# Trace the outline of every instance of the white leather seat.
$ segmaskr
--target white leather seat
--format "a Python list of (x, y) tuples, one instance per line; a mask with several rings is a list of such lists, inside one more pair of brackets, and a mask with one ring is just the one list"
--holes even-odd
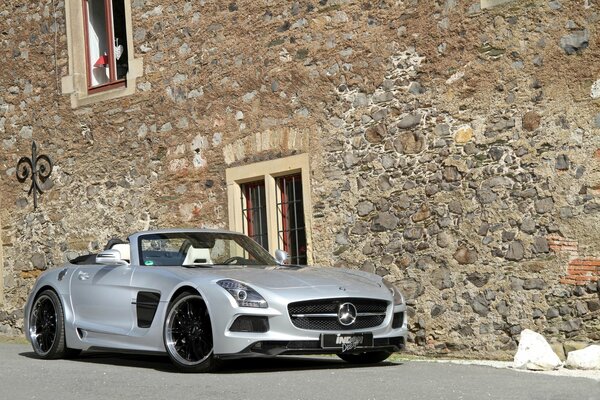
[(190, 246), (187, 252), (183, 265), (204, 264), (213, 264), (211, 258), (210, 249), (206, 248), (195, 248)]
[(127, 261), (130, 262), (131, 258), (130, 249), (130, 245), (128, 244), (116, 244), (111, 247), (111, 249), (119, 251), (122, 259)]

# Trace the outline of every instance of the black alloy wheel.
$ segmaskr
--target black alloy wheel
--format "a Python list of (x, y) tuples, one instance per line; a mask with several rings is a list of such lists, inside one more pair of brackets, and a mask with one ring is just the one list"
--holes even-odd
[(176, 298), (169, 307), (164, 327), (163, 336), (166, 350), (172, 362), (183, 372), (208, 372), (216, 368), (216, 360), (214, 359), (212, 329), (209, 314), (203, 299), (198, 294), (184, 293)]
[(64, 321), (64, 316), (62, 306), (60, 300), (54, 291), (50, 290), (45, 290), (38, 295), (35, 300), (31, 309), (29, 319), (29, 337), (31, 341), (33, 349), (40, 358), (49, 359), (61, 358), (68, 354), (68, 350), (65, 344)]

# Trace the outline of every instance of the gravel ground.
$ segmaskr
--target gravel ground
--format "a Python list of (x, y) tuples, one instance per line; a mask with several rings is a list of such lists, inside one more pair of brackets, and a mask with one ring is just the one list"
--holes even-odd
[[(512, 366), (512, 362), (506, 361), (482, 360), (462, 360), (423, 358), (415, 359), (409, 358), (408, 360), (401, 355), (394, 357), (394, 360), (399, 361), (445, 363), (463, 365), (474, 365), (491, 367), (501, 369), (513, 370), (521, 373), (525, 373), (537, 375), (546, 375), (564, 377), (571, 377), (591, 379), (600, 382), (600, 370), (575, 370), (563, 368), (552, 371), (534, 371), (514, 369)], [(29, 345), (25, 338), (19, 337), (11, 337), (0, 335), (0, 343), (11, 344), (22, 344)]]
[(482, 360), (443, 360), (429, 359), (427, 360), (412, 360), (417, 362), (421, 361), (467, 365), (474, 365), (487, 366), (502, 369), (508, 369), (519, 372), (533, 374), (539, 374), (555, 376), (574, 377), (592, 379), (600, 382), (600, 370), (574, 370), (563, 368), (552, 371), (534, 371), (514, 369), (512, 366), (512, 362), (504, 361)]
[(167, 357), (95, 352), (84, 352), (80, 357), (69, 360), (39, 360), (28, 345), (3, 342), (0, 346), (0, 398), (20, 400), (31, 399), (93, 400), (124, 399), (162, 400), (171, 398), (181, 400), (262, 400), (267, 399), (290, 400), (399, 400), (407, 399), (466, 400), (498, 399), (503, 400), (599, 400), (600, 381), (569, 376), (550, 376), (539, 373), (523, 373), (507, 368), (508, 363), (461, 361), (404, 360), (394, 356), (393, 361), (371, 366), (353, 366), (333, 357), (283, 357), (272, 359), (230, 360), (216, 373), (204, 374), (184, 374), (177, 372)]

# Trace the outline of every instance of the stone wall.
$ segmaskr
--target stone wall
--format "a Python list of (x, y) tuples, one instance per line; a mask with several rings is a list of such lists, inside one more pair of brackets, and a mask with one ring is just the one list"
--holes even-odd
[[(555, 339), (600, 340), (598, 284), (599, 170), (600, 86), (597, 68), (600, 9), (594, 2), (516, 1), (485, 10), (473, 1), (279, 1), (180, 1), (138, 0), (132, 1), (135, 53), (144, 59), (144, 76), (138, 80), (137, 95), (71, 110), (69, 98), (59, 93), (59, 78), (68, 74), (63, 2), (25, 3), (9, 0), (2, 14), (2, 54), (6, 64), (0, 79), (0, 149), (5, 298), (0, 315), (1, 332), (20, 333), (22, 306), (33, 280), (43, 270), (60, 264), (66, 257), (98, 249), (110, 236), (125, 236), (134, 230), (171, 226), (227, 226), (225, 168), (305, 152), (311, 153), (314, 253), (317, 264), (359, 268), (383, 275), (404, 289), (411, 308), (411, 352), (431, 351), (498, 356), (514, 350), (519, 332), (528, 327)], [(55, 160), (55, 169), (35, 213), (25, 186), (16, 182), (14, 168), (19, 157), (28, 154), (32, 138)]]

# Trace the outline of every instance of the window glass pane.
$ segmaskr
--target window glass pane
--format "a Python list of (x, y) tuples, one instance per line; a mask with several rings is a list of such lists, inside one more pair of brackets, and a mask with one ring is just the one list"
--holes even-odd
[(300, 175), (291, 175), (278, 178), (277, 181), (279, 191), (278, 208), (279, 217), (278, 220), (279, 240), (280, 246), (289, 253), (292, 264), (298, 264), (305, 265), (307, 262), (307, 255), (306, 236), (304, 214), (302, 188), (302, 181)]
[(88, 52), (90, 72), (90, 82), (92, 87), (100, 85), (109, 82), (110, 78), (108, 47), (109, 43), (106, 24), (106, 12), (104, 0), (87, 0), (87, 15), (88, 19), (87, 24), (88, 48)]
[(264, 248), (268, 250), (268, 232), (266, 215), (267, 211), (265, 195), (265, 186), (264, 181), (242, 184), (241, 186), (242, 192), (242, 210), (244, 221), (244, 232), (258, 243)]
[(113, 20), (114, 49), (114, 54), (116, 65), (116, 79), (118, 80), (125, 79), (128, 69), (128, 53), (126, 37), (125, 6), (123, 0), (112, 0)]

